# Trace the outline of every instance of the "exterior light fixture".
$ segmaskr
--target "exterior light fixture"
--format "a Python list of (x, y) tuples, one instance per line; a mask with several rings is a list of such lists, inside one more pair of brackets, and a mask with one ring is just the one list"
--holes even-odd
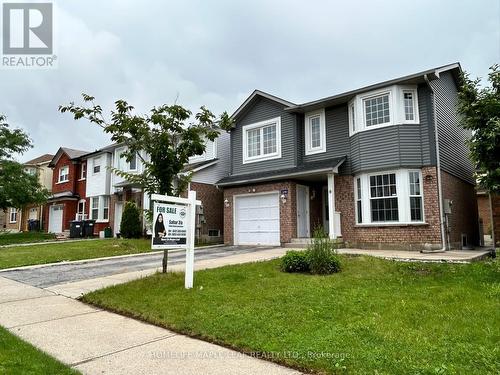
[(284, 204), (285, 204), (287, 200), (287, 198), (285, 194), (281, 194), (280, 198), (283, 205)]
[(224, 201), (224, 205), (226, 208), (229, 207), (229, 200), (226, 198)]

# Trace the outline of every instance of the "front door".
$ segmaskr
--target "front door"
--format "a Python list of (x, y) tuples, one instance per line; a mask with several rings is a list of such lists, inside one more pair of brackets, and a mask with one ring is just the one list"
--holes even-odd
[(328, 189), (329, 188), (325, 187), (323, 189), (322, 201), (323, 221), (323, 228), (326, 234), (330, 233), (329, 232), (329, 219), (328, 198), (328, 193), (327, 195)]
[(49, 216), (49, 226), (48, 231), (54, 233), (61, 233), (62, 231), (63, 217), (63, 205), (53, 205), (50, 207)]
[(309, 205), (309, 187), (301, 185), (297, 185), (297, 238), (310, 238), (310, 228)]
[(119, 233), (120, 233), (120, 229), (122, 216), (123, 208), (123, 204), (122, 202), (118, 202), (115, 204), (114, 223), (114, 233), (115, 235)]

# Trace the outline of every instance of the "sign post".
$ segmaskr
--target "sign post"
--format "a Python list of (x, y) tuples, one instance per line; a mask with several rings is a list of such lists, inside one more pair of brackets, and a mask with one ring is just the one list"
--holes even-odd
[(177, 248), (186, 248), (185, 284), (185, 289), (193, 288), (194, 258), (195, 232), (196, 210), (196, 205), (201, 205), (200, 201), (196, 199), (196, 191), (188, 191), (188, 198), (182, 198), (163, 195), (153, 194), (150, 199), (154, 201), (153, 208), (153, 223), (152, 246), (152, 250), (162, 249), (167, 251), (164, 255), (163, 266), (164, 273), (166, 270), (168, 249)]

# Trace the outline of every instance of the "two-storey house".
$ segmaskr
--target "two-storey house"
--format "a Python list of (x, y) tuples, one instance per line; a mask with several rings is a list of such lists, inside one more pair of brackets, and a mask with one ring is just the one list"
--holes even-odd
[[(43, 228), (43, 224), (46, 219), (44, 216), (44, 205), (31, 204), (21, 209), (12, 207), (8, 209), (6, 222), (4, 227), (9, 230), (14, 231), (25, 231), (29, 230), (29, 221), (35, 221), (34, 225), (32, 229), (37, 230)], [(25, 172), (32, 175), (36, 175), (41, 186), (45, 187), (50, 192), (52, 189), (52, 169), (48, 166), (54, 155), (49, 154), (45, 154), (24, 163)]]
[(81, 157), (89, 152), (61, 147), (49, 163), (49, 167), (53, 169), (52, 184), (52, 194), (47, 202), (45, 217), (48, 217), (48, 221), (45, 221), (44, 229), (49, 232), (60, 233), (68, 231), (72, 220), (81, 219), (86, 207), (86, 188), (87, 166), (85, 161), (82, 161)]
[(419, 249), (436, 249), (466, 246), (477, 243), (477, 211), (474, 193), (473, 167), (468, 158), (468, 149), (465, 142), (471, 134), (460, 126), (456, 108), (460, 66), (456, 63), (399, 78), (299, 105), (260, 91), (255, 91), (232, 115), (235, 123), (231, 133), (231, 175), (217, 182), (224, 190), (225, 243), (241, 245), (280, 245), (298, 238), (309, 239), (315, 227), (322, 226), (332, 238), (341, 238), (347, 246)]

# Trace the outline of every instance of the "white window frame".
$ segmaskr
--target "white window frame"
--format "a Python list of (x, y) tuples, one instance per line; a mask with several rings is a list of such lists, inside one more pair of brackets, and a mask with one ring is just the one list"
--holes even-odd
[(32, 167), (27, 167), (26, 169), (25, 167), (25, 172), (30, 175), (33, 176), (37, 174), (36, 168)]
[[(65, 165), (59, 168), (58, 183), (64, 183), (69, 181), (69, 165)], [(67, 173), (65, 174), (61, 173), (64, 171), (62, 170), (67, 170)], [(65, 176), (66, 176), (66, 179), (63, 180), (62, 177)]]
[[(275, 118), (243, 126), (242, 128), (243, 150), (243, 164), (245, 164), (267, 160), (277, 159), (281, 158), (281, 117), (277, 117)], [(262, 129), (271, 125), (276, 125), (276, 152), (269, 154), (262, 154), (263, 150), (263, 144), (264, 140), (263, 133)], [(248, 131), (257, 129), (260, 129), (260, 148), (261, 154), (256, 156), (248, 157)]]
[[(100, 197), (98, 196), (94, 197), (91, 197), (90, 200), (90, 212), (89, 212), (91, 220), (99, 220), (100, 204)], [(96, 218), (94, 215), (94, 211), (97, 210), (97, 214)], [(94, 207), (94, 202), (97, 202), (97, 207)]]
[[(394, 85), (384, 88), (356, 95), (348, 104), (347, 109), (348, 113), (349, 131), (349, 136), (352, 136), (360, 132), (372, 130), (394, 125), (407, 124), (420, 124), (418, 102), (418, 91), (416, 85)], [(366, 126), (366, 118), (365, 101), (385, 94), (389, 94), (389, 113), (390, 121), (376, 125)], [(413, 96), (414, 116), (414, 120), (406, 120), (404, 104), (404, 92), (412, 92)], [(354, 120), (351, 111), (351, 107), (354, 107)]]
[(84, 180), (86, 179), (87, 167), (86, 169), (87, 164), (88, 163), (85, 162), (81, 163), (80, 176), (80, 180)]
[[(102, 195), (90, 197), (90, 202), (89, 217), (94, 220), (98, 223), (104, 223), (109, 222), (111, 197), (108, 195)], [(97, 217), (94, 217), (94, 210), (97, 210)], [(97, 202), (97, 207), (94, 207), (94, 202)], [(105, 211), (107, 208), (107, 218), (105, 215)]]
[[(92, 161), (92, 175), (96, 175), (101, 173), (102, 167), (102, 156), (97, 156), (99, 157), (94, 157)], [(95, 167), (98, 166), (99, 166), (99, 171), (97, 172), (95, 172)]]
[[(309, 112), (305, 114), (305, 119), (304, 123), (305, 127), (305, 155), (311, 155), (326, 152), (326, 133), (325, 114), (325, 110), (321, 109), (313, 112)], [(311, 126), (312, 128), (311, 120), (314, 118), (319, 118), (320, 124), (320, 147), (312, 147), (312, 133)]]
[[(9, 223), (16, 223), (17, 221), (18, 212), (17, 208), (10, 208), (9, 217)], [(14, 220), (13, 218), (14, 215)]]
[[(422, 174), (421, 169), (400, 169), (396, 170), (386, 170), (368, 173), (359, 174), (353, 177), (354, 201), (354, 206), (356, 222), (356, 226), (388, 226), (425, 225), (425, 198)], [(393, 172), (396, 176), (396, 194), (398, 201), (398, 221), (374, 222), (371, 221), (370, 190), (370, 177), (385, 174), (391, 174)], [(419, 174), (422, 204), (422, 221), (411, 221), (410, 197), (409, 172), (418, 172)], [(363, 219), (362, 223), (358, 223), (357, 204), (357, 186), (356, 181), (359, 177), (361, 181), (362, 220)]]
[(127, 165), (128, 171), (133, 172), (137, 171), (138, 169), (138, 158), (139, 160), (137, 153), (134, 154), (135, 160), (135, 168), (132, 169), (131, 166), (131, 161), (127, 162)]
[[(424, 218), (424, 204), (423, 189), (423, 185), (422, 174), (420, 170), (408, 170), (408, 201), (409, 213), (410, 211), (409, 217), (410, 221), (415, 222), (420, 222), (425, 219)], [(422, 220), (420, 221), (411, 219), (411, 198), (417, 198), (418, 196), (421, 200), (421, 212)], [(411, 194), (410, 183), (410, 173), (418, 173), (419, 175), (419, 182), (420, 194)]]
[[(108, 196), (101, 196), (102, 206), (102, 220), (107, 221), (109, 220), (109, 215), (110, 201), (110, 197)], [(107, 215), (105, 214), (106, 212), (107, 209)]]

